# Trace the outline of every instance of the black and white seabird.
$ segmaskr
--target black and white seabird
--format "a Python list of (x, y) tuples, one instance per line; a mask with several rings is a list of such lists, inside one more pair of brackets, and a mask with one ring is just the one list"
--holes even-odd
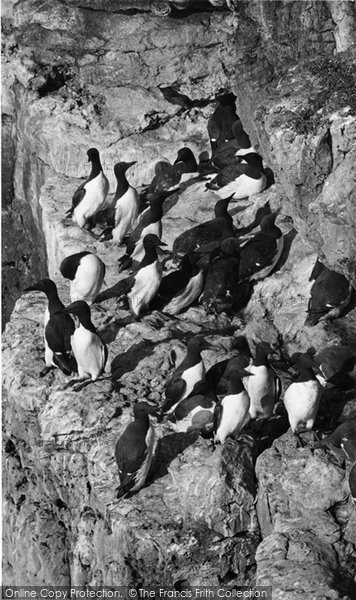
[(356, 461), (356, 417), (355, 417), (340, 424), (331, 434), (315, 445), (316, 447), (320, 447), (328, 445), (331, 445), (342, 449), (347, 459), (352, 462)]
[(75, 330), (71, 337), (71, 344), (72, 350), (77, 362), (79, 379), (74, 380), (70, 383), (75, 383), (79, 380), (85, 380), (89, 379), (93, 381), (97, 380), (104, 372), (108, 356), (108, 349), (91, 320), (91, 313), (89, 305), (85, 301), (81, 300), (72, 303), (64, 309), (65, 313), (75, 315), (79, 321), (79, 325)]
[(173, 428), (178, 432), (187, 432), (198, 431), (204, 434), (211, 432), (213, 427), (213, 417), (215, 405), (218, 401), (216, 394), (209, 384), (204, 380), (195, 384), (193, 390), (189, 396), (179, 402), (176, 406), (172, 414)]
[(268, 418), (272, 416), (275, 403), (279, 398), (281, 391), (281, 383), (275, 372), (271, 367), (268, 360), (268, 354), (272, 353), (271, 345), (267, 342), (260, 342), (256, 345), (255, 356), (252, 362), (246, 369), (252, 376), (243, 379), (243, 383), (250, 397), (250, 403), (249, 414), (252, 419), (259, 417)]
[(230, 237), (235, 235), (232, 218), (227, 209), (232, 198), (230, 197), (217, 201), (214, 208), (215, 218), (200, 224), (180, 234), (174, 241), (172, 249), (173, 255), (173, 259), (176, 260), (185, 254), (191, 253), (205, 245), (215, 242), (218, 249), (220, 240), (226, 237)]
[(345, 276), (327, 268), (325, 268), (317, 275), (310, 291), (310, 297), (307, 310), (308, 314), (305, 323), (306, 325), (313, 326), (323, 320), (336, 318), (340, 316), (343, 310), (347, 307), (350, 302), (352, 293), (352, 286)]
[(70, 296), (71, 302), (79, 300), (85, 300), (90, 306), (100, 290), (104, 280), (106, 269), (105, 265), (99, 257), (94, 254), (87, 251), (83, 251), (69, 256), (64, 259), (60, 266), (60, 271), (62, 276), (70, 280)]
[(242, 382), (242, 378), (251, 376), (248, 372), (243, 369), (237, 369), (229, 366), (228, 379), (229, 377), (229, 384), (226, 396), (215, 406), (214, 417), (214, 439), (215, 443), (224, 443), (229, 436), (238, 434), (244, 426), (249, 421), (249, 411), (250, 401), (249, 396)]
[(173, 165), (181, 169), (182, 172), (180, 182), (184, 182), (186, 179), (190, 178), (192, 173), (198, 173), (198, 166), (195, 158), (193, 153), (191, 149), (187, 147), (183, 147), (178, 151), (176, 160)]
[(229, 97), (220, 99), (212, 115), (209, 116), (207, 127), (212, 150), (213, 151), (226, 141), (234, 138), (234, 135), (232, 131), (232, 124), (238, 120), (238, 117), (236, 111), (235, 103), (231, 97)]
[(222, 169), (230, 165), (235, 164), (236, 160), (236, 156), (242, 156), (251, 153), (256, 153), (251, 143), (248, 135), (244, 130), (241, 121), (237, 120), (233, 124), (231, 129), (234, 137), (220, 145), (214, 152), (212, 156), (212, 164), (220, 169)]
[(239, 292), (239, 278), (240, 248), (238, 239), (234, 237), (229, 237), (224, 239), (220, 243), (219, 256), (212, 260), (207, 272), (204, 289), (200, 301), (208, 312), (229, 312), (238, 296)]
[(133, 411), (134, 415), (134, 421), (130, 423), (120, 437), (116, 445), (115, 452), (115, 456), (118, 467), (120, 480), (120, 485), (117, 489), (117, 497), (119, 498), (129, 493), (136, 492), (142, 488), (145, 482), (150, 469), (155, 445), (155, 431), (149, 417), (149, 413), (154, 414), (156, 409), (146, 402), (142, 401), (135, 404)]
[(157, 253), (157, 248), (163, 246), (167, 246), (153, 233), (145, 235), (143, 240), (144, 256), (138, 268), (133, 277), (133, 284), (131, 289), (127, 295), (131, 312), (136, 319), (140, 316), (141, 312), (150, 305), (150, 303), (158, 291), (162, 277), (162, 264), (159, 259)]
[(284, 238), (281, 230), (275, 223), (278, 213), (272, 213), (263, 217), (260, 224), (260, 231), (251, 239), (241, 246), (239, 281), (250, 280), (259, 280), (268, 276), (276, 266), (282, 254), (284, 243)]
[(88, 229), (92, 229), (94, 225), (92, 217), (101, 209), (104, 207), (105, 200), (109, 190), (109, 183), (107, 178), (103, 173), (98, 150), (95, 148), (91, 148), (87, 151), (88, 161), (92, 163), (92, 167), (91, 172), (88, 178), (75, 192), (72, 199), (72, 207), (67, 211), (66, 216), (72, 216), (73, 221), (82, 229), (87, 225)]
[(114, 221), (106, 231), (105, 229), (100, 238), (102, 242), (111, 239), (120, 245), (125, 237), (134, 227), (137, 221), (139, 206), (139, 196), (137, 190), (127, 181), (126, 174), (127, 170), (137, 162), (135, 160), (131, 162), (120, 162), (115, 164), (114, 171), (117, 181), (117, 187), (114, 199), (115, 208), (114, 209)]
[(200, 295), (203, 287), (204, 279), (203, 272), (199, 265), (199, 255), (193, 253), (185, 255), (182, 259), (180, 269), (172, 272), (163, 277), (157, 292), (149, 307), (154, 310), (159, 310), (167, 314), (175, 315), (191, 305)]
[(356, 348), (348, 345), (340, 344), (336, 344), (323, 348), (314, 355), (313, 361), (316, 368), (315, 373), (318, 379), (323, 386), (328, 385), (332, 385), (343, 389), (347, 389), (353, 386), (356, 381), (349, 375), (354, 369), (356, 365)]
[(294, 434), (298, 437), (298, 433), (299, 427), (304, 425), (304, 429), (308, 431), (312, 430), (319, 406), (322, 388), (315, 375), (312, 368), (313, 364), (313, 359), (310, 354), (306, 353), (299, 355), (293, 365), (299, 374), (297, 378), (286, 390), (284, 396), (284, 404), (286, 408), (291, 429)]
[(185, 398), (190, 395), (193, 390), (195, 384), (203, 380), (205, 373), (205, 368), (201, 353), (204, 350), (213, 348), (202, 336), (196, 336), (188, 341), (186, 356), (166, 384), (165, 389), (165, 399), (162, 404), (161, 413), (172, 412), (178, 403)]
[(24, 290), (25, 292), (34, 291), (40, 291), (46, 294), (48, 301), (48, 306), (45, 311), (44, 318), (45, 368), (39, 376), (44, 376), (48, 371), (54, 367), (58, 367), (64, 374), (70, 375), (74, 369), (70, 359), (71, 345), (71, 336), (74, 332), (75, 326), (71, 317), (63, 312), (65, 307), (59, 298), (56, 285), (52, 280), (45, 278)]
[(206, 189), (216, 190), (220, 197), (224, 198), (231, 195), (236, 199), (240, 199), (245, 198), (263, 191), (268, 183), (263, 169), (262, 158), (256, 153), (249, 153), (242, 156), (237, 156), (234, 163), (221, 170), (217, 176), (212, 178), (206, 185)]
[(248, 342), (245, 336), (238, 336), (233, 340), (231, 348), (232, 356), (216, 363), (210, 367), (206, 374), (205, 379), (208, 384), (220, 395), (226, 395), (229, 385), (229, 373), (235, 372), (233, 370), (246, 369), (252, 362), (252, 356)]
[(177, 192), (179, 188), (174, 190), (164, 191), (159, 191), (152, 194), (149, 198), (150, 207), (140, 216), (139, 221), (135, 229), (131, 235), (128, 241), (126, 252), (119, 260), (119, 269), (123, 270), (142, 261), (144, 254), (143, 240), (146, 235), (151, 234), (155, 234), (160, 240), (162, 235), (162, 224), (161, 220), (163, 215), (163, 203), (168, 197)]

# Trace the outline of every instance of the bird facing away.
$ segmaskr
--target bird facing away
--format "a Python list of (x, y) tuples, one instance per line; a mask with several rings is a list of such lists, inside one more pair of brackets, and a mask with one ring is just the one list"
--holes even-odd
[(214, 409), (218, 399), (214, 391), (208, 383), (204, 380), (195, 384), (193, 390), (189, 396), (179, 402), (176, 406), (172, 414), (173, 427), (178, 432), (187, 432), (198, 431), (204, 434), (211, 432), (213, 427), (213, 417)]
[(250, 403), (249, 414), (252, 419), (259, 417), (268, 418), (272, 416), (275, 403), (279, 398), (281, 390), (281, 383), (274, 370), (269, 366), (268, 355), (273, 352), (268, 342), (261, 342), (256, 345), (255, 359), (246, 369), (252, 376), (243, 379), (243, 383), (250, 397)]
[(281, 229), (275, 223), (278, 213), (272, 213), (263, 217), (260, 224), (260, 231), (251, 239), (241, 247), (239, 281), (251, 280), (260, 280), (268, 276), (273, 270), (277, 264), (281, 256), (284, 245), (284, 238)]
[(76, 328), (71, 338), (71, 346), (78, 365), (78, 372), (79, 380), (91, 379), (91, 381), (97, 380), (104, 372), (108, 356), (108, 350), (106, 345), (101, 338), (91, 320), (91, 313), (90, 308), (87, 303), (81, 300), (73, 303), (66, 307), (64, 312), (74, 315), (79, 319), (79, 327)]
[(81, 228), (88, 226), (89, 231), (93, 228), (95, 224), (93, 220), (94, 215), (104, 206), (105, 200), (109, 190), (109, 183), (107, 178), (104, 174), (101, 165), (99, 153), (96, 148), (91, 148), (87, 151), (88, 161), (92, 163), (91, 173), (88, 178), (75, 192), (72, 199), (72, 207), (67, 211), (66, 216), (72, 216), (73, 221)]
[(220, 197), (224, 198), (233, 194), (234, 199), (242, 199), (258, 193), (264, 190), (267, 184), (267, 180), (263, 168), (262, 159), (258, 154), (253, 152), (235, 158), (235, 162), (221, 170), (210, 182), (206, 184), (206, 189), (216, 190)]
[(162, 279), (156, 295), (153, 299), (150, 306), (151, 309), (159, 310), (167, 314), (175, 315), (191, 305), (200, 296), (203, 286), (203, 273), (199, 265), (199, 255), (193, 253), (185, 255), (182, 259), (180, 269), (167, 274)]
[(121, 244), (124, 238), (134, 227), (137, 219), (139, 207), (139, 196), (137, 190), (127, 181), (126, 174), (127, 170), (137, 162), (133, 161), (131, 162), (120, 162), (115, 164), (114, 171), (117, 181), (117, 186), (114, 200), (115, 206), (114, 221), (106, 231), (105, 229), (101, 237), (101, 241), (105, 241), (112, 238), (116, 243)]
[(70, 340), (75, 328), (74, 322), (70, 316), (64, 313), (65, 305), (60, 301), (55, 283), (51, 279), (44, 278), (24, 290), (25, 292), (34, 291), (40, 291), (46, 294), (48, 301), (48, 306), (45, 311), (44, 318), (45, 368), (39, 376), (43, 376), (54, 367), (58, 367), (65, 375), (70, 375), (73, 369), (70, 359), (71, 345)]
[(218, 248), (220, 239), (229, 235), (234, 235), (233, 223), (232, 218), (227, 209), (232, 196), (218, 200), (214, 208), (215, 218), (195, 226), (185, 231), (177, 237), (174, 241), (172, 249), (174, 258), (188, 254), (193, 252), (205, 244), (215, 241)]
[(146, 480), (151, 465), (155, 444), (155, 431), (149, 417), (149, 413), (154, 413), (154, 408), (146, 402), (138, 402), (134, 407), (134, 421), (130, 423), (120, 437), (116, 445), (115, 452), (115, 456), (119, 472), (120, 481), (120, 485), (117, 489), (117, 498), (122, 497), (129, 493), (136, 492), (142, 488)]
[(249, 412), (250, 400), (242, 382), (242, 378), (252, 376), (247, 370), (230, 366), (227, 374), (229, 379), (229, 384), (226, 396), (222, 399), (220, 403), (216, 405), (214, 413), (214, 439), (215, 443), (224, 443), (229, 436), (238, 434), (244, 426), (249, 421)]
[(145, 235), (143, 240), (144, 256), (134, 276), (133, 286), (127, 296), (132, 314), (137, 319), (145, 308), (147, 308), (159, 289), (162, 277), (162, 264), (158, 258), (157, 251), (158, 247), (167, 246), (153, 233)]
[(284, 396), (284, 402), (288, 415), (289, 422), (293, 433), (296, 434), (299, 441), (298, 434), (299, 427), (304, 425), (306, 431), (312, 430), (314, 424), (320, 401), (322, 388), (315, 376), (312, 367), (313, 363), (313, 359), (309, 354), (305, 353), (298, 356), (293, 366), (296, 368), (299, 374), (296, 380), (286, 390)]
[(60, 271), (62, 276), (70, 280), (70, 298), (72, 303), (78, 300), (85, 300), (90, 306), (101, 289), (104, 280), (106, 269), (105, 265), (99, 257), (92, 253), (84, 251), (69, 256), (64, 259), (60, 266)]
[(195, 336), (189, 340), (187, 347), (187, 352), (185, 357), (181, 364), (176, 369), (171, 377), (167, 382), (165, 388), (165, 399), (162, 404), (161, 413), (172, 412), (178, 403), (185, 398), (190, 395), (193, 390), (195, 384), (203, 380), (205, 373), (205, 367), (201, 355), (202, 351), (212, 348), (211, 344), (206, 341), (202, 336)]
[(350, 302), (352, 293), (352, 288), (351, 284), (344, 275), (331, 270), (327, 268), (323, 268), (316, 277), (310, 292), (310, 297), (307, 310), (308, 315), (304, 324), (312, 326), (323, 320), (336, 318), (340, 316), (343, 310), (347, 307)]
[(224, 99), (219, 100), (217, 105), (212, 115), (209, 117), (207, 127), (211, 145), (212, 152), (227, 140), (233, 139), (234, 135), (232, 131), (232, 126), (238, 119), (236, 112), (235, 103), (231, 97), (226, 100)]

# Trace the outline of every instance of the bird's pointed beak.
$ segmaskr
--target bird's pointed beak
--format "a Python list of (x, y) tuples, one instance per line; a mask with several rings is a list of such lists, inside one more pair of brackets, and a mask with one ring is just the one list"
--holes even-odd
[(127, 168), (129, 168), (135, 164), (137, 163), (137, 161), (133, 161), (128, 163), (127, 162), (128, 166)]
[(30, 286), (26, 288), (24, 288), (23, 292), (38, 291), (39, 291), (37, 287), (38, 286), (32, 285), (34, 286)]

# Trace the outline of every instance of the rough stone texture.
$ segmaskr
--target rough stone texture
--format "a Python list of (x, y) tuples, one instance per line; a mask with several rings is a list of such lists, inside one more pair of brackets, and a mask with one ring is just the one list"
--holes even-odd
[[(206, 353), (207, 366), (228, 354), (233, 336), (245, 331), (251, 339), (266, 338), (284, 354), (355, 337), (355, 308), (334, 323), (303, 329), (309, 287), (308, 278), (317, 252), (329, 266), (354, 278), (355, 256), (354, 97), (347, 78), (347, 98), (334, 80), (323, 88), (330, 66), (343, 74), (352, 70), (355, 17), (354, 2), (228, 2), (235, 11), (189, 11), (188, 17), (171, 18), (166, 3), (129, 1), (81, 2), (26, 1), (2, 3), (5, 34), (3, 107), (6, 139), (5, 168), (6, 220), (5, 253), (6, 268), (17, 270), (13, 282), (7, 278), (8, 293), (17, 296), (20, 288), (48, 272), (59, 283), (61, 296), (68, 302), (68, 286), (59, 279), (58, 264), (66, 254), (85, 249), (96, 250), (108, 265), (107, 285), (117, 281), (116, 260), (122, 250), (109, 243), (98, 244), (63, 218), (73, 192), (87, 172), (86, 149), (97, 145), (114, 193), (113, 165), (119, 160), (138, 160), (128, 177), (137, 185), (149, 182), (157, 159), (173, 160), (179, 146), (188, 145), (197, 153), (208, 148), (206, 122), (218, 94), (229, 90), (237, 95), (237, 110), (253, 142), (275, 174), (276, 185), (258, 197), (231, 209), (240, 227), (251, 223), (256, 208), (268, 200), (282, 211), (278, 221), (286, 235), (287, 249), (275, 274), (257, 285), (246, 312), (234, 318), (205, 316), (202, 307), (193, 307), (180, 317), (158, 328), (153, 315), (135, 324), (126, 309), (112, 300), (105, 303), (105, 313), (95, 307), (93, 317), (110, 348), (109, 371), (112, 377), (78, 394), (63, 389), (67, 379), (57, 372), (39, 380), (43, 354), (42, 327), (43, 299), (35, 294), (19, 299), (5, 335), (4, 431), (15, 445), (5, 447), (4, 490), (5, 579), (7, 583), (119, 584), (143, 582), (175, 584), (248, 583), (253, 582), (259, 533), (254, 505), (253, 459), (272, 440), (260, 442), (247, 433), (237, 441), (213, 452), (209, 442), (172, 433), (165, 424), (159, 426), (156, 458), (147, 486), (131, 500), (116, 502), (117, 472), (113, 457), (115, 442), (129, 420), (130, 405), (140, 397), (160, 402), (166, 378), (171, 370), (167, 355), (173, 348), (179, 361), (187, 338), (201, 330), (221, 345), (217, 353)], [(349, 593), (349, 578), (355, 555), (355, 523), (348, 505), (340, 505), (347, 495), (342, 459), (295, 449), (287, 435), (259, 458), (258, 518), (264, 539), (257, 553), (257, 581), (274, 584), (276, 598), (335, 598)], [(193, 179), (164, 217), (164, 238), (170, 245), (176, 233), (208, 217), (215, 198)], [(327, 430), (354, 411), (355, 392), (337, 393), (324, 392), (319, 424)], [(278, 436), (287, 429), (283, 406), (277, 407)], [(297, 497), (308, 491), (306, 510), (298, 512)], [(329, 57), (321, 63), (326, 70), (316, 74), (314, 58)], [(321, 498), (314, 475), (329, 490)], [(13, 246), (23, 227), (24, 231), (18, 253)], [(341, 582), (333, 577), (341, 567)]]
[[(273, 597), (280, 599), (295, 600), (303, 597), (312, 598), (340, 598), (349, 593), (352, 598), (352, 572), (346, 573), (339, 563), (340, 556), (350, 540), (349, 534), (345, 530), (345, 521), (350, 523), (354, 509), (349, 494), (343, 454), (329, 451), (319, 450), (312, 451), (310, 447), (297, 448), (290, 431), (279, 439), (257, 459), (256, 472), (259, 482), (257, 509), (259, 521), (264, 539), (256, 553), (257, 569), (256, 583), (260, 585), (273, 585)], [(353, 537), (351, 544), (356, 543)]]

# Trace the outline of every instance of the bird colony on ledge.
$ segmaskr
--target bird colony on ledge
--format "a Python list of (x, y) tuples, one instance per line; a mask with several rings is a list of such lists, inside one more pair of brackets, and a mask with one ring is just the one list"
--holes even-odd
[[(118, 183), (114, 200), (108, 204), (109, 182), (103, 171), (98, 150), (91, 147), (87, 153), (91, 168), (90, 176), (74, 193), (71, 207), (66, 214), (80, 228), (101, 241), (126, 246), (126, 253), (118, 260), (118, 271), (126, 271), (127, 275), (111, 288), (101, 292), (106, 268), (99, 256), (85, 251), (65, 257), (60, 266), (61, 274), (70, 281), (70, 305), (65, 307), (59, 298), (55, 282), (44, 278), (24, 291), (43, 291), (49, 302), (44, 317), (45, 367), (40, 376), (57, 366), (65, 375), (78, 374), (66, 385), (76, 391), (104, 376), (109, 351), (92, 321), (90, 306), (114, 297), (128, 304), (134, 319), (140, 319), (145, 312), (154, 311), (157, 327), (195, 303), (200, 303), (208, 314), (236, 314), (248, 304), (256, 281), (269, 276), (276, 266), (283, 251), (284, 236), (276, 223), (278, 212), (271, 212), (268, 202), (257, 211), (253, 223), (248, 227), (237, 229), (229, 212), (229, 205), (264, 190), (274, 182), (270, 169), (264, 169), (262, 157), (255, 151), (236, 113), (234, 104), (221, 100), (207, 123), (212, 155), (201, 153), (198, 165), (191, 150), (186, 147), (179, 150), (174, 165), (164, 161), (157, 162), (152, 182), (140, 193), (128, 182), (127, 173), (134, 162), (118, 162), (113, 169)], [(235, 337), (231, 358), (216, 363), (206, 373), (202, 353), (212, 347), (202, 335), (189, 339), (184, 359), (165, 383), (165, 397), (161, 406), (138, 399), (134, 407), (134, 418), (118, 440), (115, 453), (120, 479), (117, 496), (129, 496), (143, 487), (149, 471), (155, 447), (155, 433), (150, 414), (159, 420), (167, 419), (177, 432), (196, 431), (213, 438), (213, 444), (223, 444), (229, 436), (237, 436), (249, 421), (262, 422), (273, 415), (275, 404), (281, 393), (281, 383), (272, 365), (274, 351), (267, 340), (259, 340), (252, 355), (247, 338)], [(299, 433), (313, 430), (323, 387), (346, 382), (356, 363), (356, 355), (346, 346), (331, 346), (318, 353), (296, 353), (291, 357), (289, 366), (295, 379), (284, 392), (284, 403), (290, 426), (300, 446), (306, 443)], [(206, 181), (206, 188), (217, 192), (219, 196), (211, 219), (184, 232), (175, 239), (170, 253), (161, 239), (164, 202), (180, 191), (180, 186), (192, 176)], [(322, 320), (338, 317), (350, 302), (352, 287), (344, 276), (328, 269), (318, 259), (310, 276), (312, 284), (305, 325), (313, 326)], [(330, 437), (330, 442), (342, 447), (349, 461), (356, 461), (356, 418), (339, 427)], [(356, 468), (354, 464), (349, 479), (352, 496), (356, 497)], [(163, 274), (170, 260), (170, 271)]]

